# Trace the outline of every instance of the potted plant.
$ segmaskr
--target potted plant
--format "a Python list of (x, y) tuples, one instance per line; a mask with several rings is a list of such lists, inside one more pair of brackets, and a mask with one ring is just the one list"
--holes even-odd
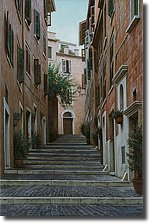
[(14, 112), (13, 115), (13, 125), (15, 126), (19, 123), (17, 122), (21, 120), (21, 113), (17, 112)]
[(14, 144), (14, 154), (15, 166), (18, 167), (22, 167), (23, 162), (23, 158), (24, 159), (27, 152), (30, 146), (30, 142), (29, 139), (28, 139), (23, 135), (21, 131), (18, 132), (14, 134), (14, 140), (13, 138)]
[(112, 114), (112, 118), (114, 118), (117, 124), (122, 124), (123, 122), (123, 112), (121, 111), (114, 111)]
[(80, 130), (81, 128), (81, 132), (86, 138), (87, 144), (90, 144), (90, 123), (89, 122), (85, 122), (81, 125)]
[(129, 168), (133, 171), (134, 171), (134, 179), (132, 180), (134, 188), (137, 194), (142, 194), (143, 190), (142, 170), (143, 164), (143, 146), (142, 148), (143, 140), (143, 134), (142, 127), (137, 127), (134, 131), (130, 132), (128, 140), (129, 149), (129, 153), (127, 153), (128, 159)]

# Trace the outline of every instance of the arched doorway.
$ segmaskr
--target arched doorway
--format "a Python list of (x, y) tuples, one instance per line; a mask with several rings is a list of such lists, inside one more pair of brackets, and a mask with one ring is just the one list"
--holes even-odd
[(64, 111), (63, 115), (62, 116), (62, 128), (63, 134), (74, 134), (74, 114), (70, 111)]

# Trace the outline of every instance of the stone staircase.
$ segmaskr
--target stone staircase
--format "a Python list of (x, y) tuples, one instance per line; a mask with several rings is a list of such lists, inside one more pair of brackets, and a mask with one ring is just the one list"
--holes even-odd
[[(107, 172), (103, 171), (103, 167), (100, 162), (100, 153), (93, 146), (87, 145), (83, 136), (72, 135), (60, 136), (59, 137), (56, 142), (47, 145), (37, 149), (30, 149), (26, 159), (24, 161), (24, 169), (17, 169), (5, 170), (5, 174), (1, 181), (1, 195), (0, 204), (9, 206), (13, 205), (35, 205), (40, 206), (44, 205), (59, 206), (69, 205), (71, 206), (75, 205), (79, 206), (94, 205), (106, 205), (138, 206), (142, 206), (143, 202), (143, 198), (135, 193), (130, 182), (122, 182), (119, 178), (112, 176)], [(65, 212), (65, 216), (68, 216), (68, 212)]]

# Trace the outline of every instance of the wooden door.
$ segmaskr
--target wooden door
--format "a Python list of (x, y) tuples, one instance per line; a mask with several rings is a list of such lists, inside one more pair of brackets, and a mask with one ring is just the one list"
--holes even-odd
[(64, 134), (73, 134), (72, 127), (72, 120), (74, 119), (70, 118), (64, 118), (63, 120), (63, 124)]

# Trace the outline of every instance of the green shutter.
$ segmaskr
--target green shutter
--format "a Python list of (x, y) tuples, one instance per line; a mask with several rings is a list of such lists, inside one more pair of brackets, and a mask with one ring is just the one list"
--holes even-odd
[(21, 84), (24, 80), (24, 50), (18, 47), (17, 58), (18, 56), (18, 69), (17, 70), (18, 80)]
[(114, 0), (108, 0), (108, 15), (111, 17), (114, 10)]
[(41, 82), (41, 65), (39, 63), (39, 59), (35, 59), (34, 62), (34, 81), (36, 85), (39, 85)]
[(44, 95), (47, 95), (48, 94), (47, 81), (47, 74), (44, 74)]
[(93, 66), (92, 63), (92, 49), (90, 49), (89, 52), (89, 68), (91, 71)]
[(34, 33), (39, 41), (40, 38), (40, 16), (39, 12), (35, 9), (34, 10)]
[(12, 29), (11, 31), (11, 62), (13, 65), (14, 53), (14, 33)]
[(25, 0), (25, 17), (29, 25), (30, 25), (31, 21), (31, 0)]
[(8, 15), (9, 12), (7, 11), (4, 15), (4, 26), (5, 32), (4, 30), (5, 38), (5, 47), (7, 54), (8, 52), (8, 42), (9, 28)]

